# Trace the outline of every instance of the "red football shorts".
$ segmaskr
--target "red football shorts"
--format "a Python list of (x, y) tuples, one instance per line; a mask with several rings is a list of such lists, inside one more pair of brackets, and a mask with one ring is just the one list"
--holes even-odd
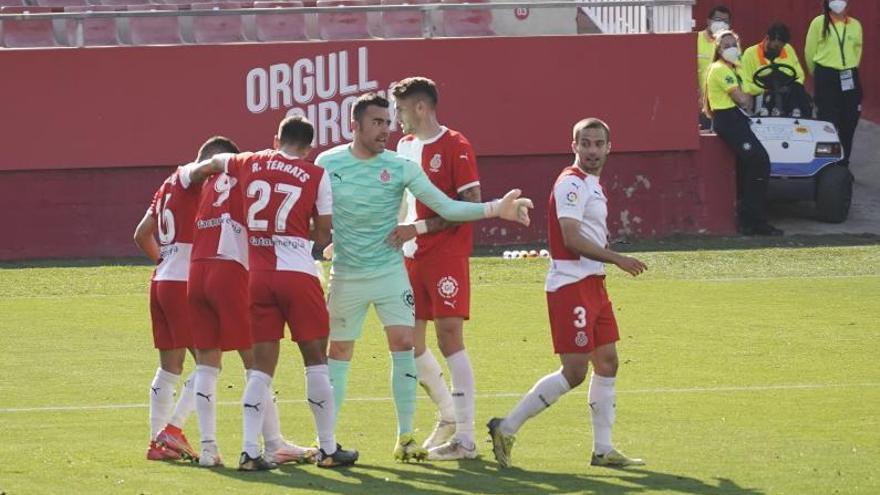
[(248, 271), (236, 261), (226, 260), (199, 260), (191, 263), (189, 276), (188, 297), (193, 325), (193, 342), (196, 349), (220, 349), (224, 351), (249, 349), (252, 345), (248, 314)]
[(187, 302), (187, 281), (151, 281), (150, 292), (150, 308), (154, 345), (158, 350), (167, 350), (190, 347), (193, 345), (192, 341), (190, 313)]
[(415, 300), (415, 316), (417, 320), (431, 320), (444, 317), (460, 317), (469, 320), (469, 299), (470, 295), (469, 278), (469, 259), (465, 257), (438, 257), (416, 259), (406, 258), (406, 265)]
[(611, 302), (607, 295), (604, 276), (591, 276), (572, 284), (566, 285), (554, 292), (547, 292), (547, 302), (554, 350), (556, 354), (571, 353), (590, 353), (597, 347), (619, 341), (619, 333)]
[(251, 333), (254, 342), (276, 341), (283, 338), (285, 322), (290, 327), (292, 340), (296, 342), (327, 338), (329, 334), (329, 316), (322, 288), (318, 279), (312, 275), (295, 271), (261, 271), (251, 271), (249, 284)]

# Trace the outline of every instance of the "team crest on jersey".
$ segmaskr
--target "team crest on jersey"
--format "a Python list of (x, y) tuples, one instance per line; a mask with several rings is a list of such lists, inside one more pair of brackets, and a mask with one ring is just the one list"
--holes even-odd
[(391, 176), (390, 172), (386, 169), (383, 169), (379, 176), (379, 180), (384, 184), (386, 184), (391, 180)]
[(402, 294), (402, 300), (407, 306), (412, 309), (414, 308), (414, 297), (413, 293), (411, 289), (406, 289)]
[(231, 189), (237, 184), (237, 179), (224, 173), (219, 175), (214, 184), (214, 189), (219, 195), (213, 205), (215, 207), (221, 206), (229, 197)]
[(434, 154), (429, 163), (429, 167), (432, 172), (438, 172), (442, 165), (442, 159), (440, 153)]
[(578, 331), (575, 338), (575, 345), (579, 347), (585, 347), (588, 343), (588, 338), (585, 332), (586, 331)]
[(457, 281), (454, 277), (450, 276), (445, 276), (438, 281), (437, 288), (439, 295), (447, 300), (456, 296), (459, 290), (459, 285)]

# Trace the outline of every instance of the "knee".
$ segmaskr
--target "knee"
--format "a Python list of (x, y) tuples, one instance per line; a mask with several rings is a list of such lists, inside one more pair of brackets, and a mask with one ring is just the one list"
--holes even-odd
[(574, 366), (566, 367), (564, 366), (562, 370), (563, 375), (572, 389), (578, 386), (584, 382), (587, 374), (588, 369), (587, 366)]
[(389, 349), (393, 352), (405, 351), (413, 349), (413, 338), (411, 332), (397, 332), (388, 335), (388, 339)]
[(594, 361), (594, 372), (600, 376), (609, 377), (615, 377), (617, 374), (619, 366), (619, 360), (616, 354), (604, 357), (602, 359)]

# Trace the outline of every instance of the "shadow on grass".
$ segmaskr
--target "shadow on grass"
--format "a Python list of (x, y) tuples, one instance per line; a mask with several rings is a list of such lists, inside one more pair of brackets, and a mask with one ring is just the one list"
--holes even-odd
[(488, 462), (483, 459), (455, 463), (419, 464), (398, 467), (363, 464), (328, 472), (313, 466), (297, 466), (285, 465), (274, 471), (258, 473), (244, 473), (228, 468), (214, 471), (219, 475), (247, 483), (273, 485), (299, 490), (344, 494), (380, 493), (385, 494), (403, 494), (420, 493), (437, 495), (450, 493), (507, 494), (553, 494), (570, 493), (616, 495), (635, 494), (658, 491), (698, 495), (764, 495), (760, 490), (742, 487), (731, 479), (717, 478), (710, 482), (678, 474), (657, 472), (646, 469), (613, 469), (585, 467), (585, 473), (558, 473), (522, 470), (517, 468), (499, 469), (494, 462)]

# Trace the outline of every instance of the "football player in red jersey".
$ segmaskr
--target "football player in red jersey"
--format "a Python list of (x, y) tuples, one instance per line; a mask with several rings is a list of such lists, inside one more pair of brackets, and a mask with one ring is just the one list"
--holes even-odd
[(274, 149), (256, 153), (222, 154), (188, 167), (192, 180), (202, 180), (209, 175), (222, 173), (238, 183), (244, 194), (245, 221), (250, 278), (249, 285), (251, 334), (253, 339), (254, 363), (242, 398), (244, 436), (239, 469), (249, 471), (272, 469), (275, 463), (261, 455), (258, 438), (264, 419), (264, 409), (272, 400), (271, 386), (280, 351), (279, 341), (283, 336), (285, 323), (289, 326), (292, 340), (297, 342), (305, 364), (307, 397), (317, 428), (320, 451), (315, 453), (318, 467), (333, 467), (352, 464), (357, 460), (358, 452), (344, 450), (336, 443), (334, 401), (327, 364), (327, 340), (329, 333), (329, 316), (312, 254), (312, 239), (321, 249), (329, 242), (332, 219), (332, 198), (329, 176), (323, 169), (306, 160), (310, 152), (314, 134), (313, 126), (303, 117), (288, 117), (282, 121), (274, 140)]
[[(472, 251), (473, 228), (470, 223), (459, 224), (447, 221), (407, 193), (407, 216), (404, 224), (393, 232), (391, 243), (402, 243), (408, 272), (415, 297), (416, 322), (414, 336), (415, 352), (419, 381), (438, 408), (438, 422), (423, 446), (428, 449), (428, 460), (453, 460), (477, 457), (474, 435), (474, 377), (464, 342), (463, 326), (470, 313), (469, 257)], [(480, 182), (473, 147), (464, 135), (439, 124), (437, 116), (438, 92), (434, 81), (423, 77), (412, 77), (401, 80), (392, 90), (397, 110), (397, 118), (406, 134), (397, 145), (397, 153), (419, 164), (432, 183), (452, 198), (477, 203), (481, 202)], [(427, 321), (433, 321), (439, 349), (445, 358), (452, 378), (452, 392), (447, 387), (439, 363), (426, 343)]]
[(609, 126), (599, 119), (589, 118), (576, 123), (573, 130), (572, 150), (575, 156), (574, 164), (564, 169), (556, 180), (549, 199), (548, 216), (548, 236), (552, 262), (546, 279), (545, 286), (554, 351), (560, 356), (561, 369), (540, 379), (505, 418), (492, 418), (487, 425), (496, 459), (502, 467), (510, 466), (510, 456), (516, 433), (525, 421), (547, 409), (563, 395), (584, 382), (591, 361), (594, 369), (590, 382), (589, 401), (594, 440), (591, 465), (620, 467), (645, 464), (642, 460), (627, 457), (612, 446), (611, 432), (615, 417), (615, 383), (618, 367), (616, 343), (619, 339), (618, 329), (611, 302), (606, 291), (604, 264), (611, 263), (633, 276), (641, 274), (648, 267), (638, 259), (622, 255), (608, 249), (607, 200), (599, 179), (611, 148)]

